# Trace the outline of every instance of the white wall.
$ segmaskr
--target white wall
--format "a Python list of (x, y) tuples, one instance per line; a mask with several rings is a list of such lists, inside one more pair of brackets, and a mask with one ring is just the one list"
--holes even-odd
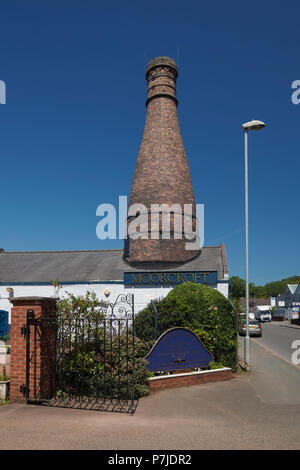
[(217, 288), (219, 292), (221, 292), (227, 299), (229, 295), (229, 284), (227, 283), (218, 283), (217, 286), (213, 286), (211, 287)]
[[(64, 286), (58, 292), (60, 297), (65, 296), (67, 291), (75, 295), (84, 295), (88, 291), (94, 291), (99, 300), (105, 300), (110, 302), (114, 302), (119, 294), (123, 294), (134, 293), (134, 299), (135, 313), (143, 309), (151, 300), (165, 297), (172, 289), (172, 287), (149, 287), (127, 287), (122, 284), (108, 284), (76, 284)], [(49, 297), (57, 297), (57, 292), (52, 285), (42, 286), (11, 286), (13, 289), (13, 297), (28, 297), (32, 296)], [(5, 310), (9, 312), (9, 322), (11, 322), (10, 313), (12, 304), (9, 302), (7, 288), (8, 286), (0, 286), (0, 310)], [(218, 283), (218, 285), (210, 286), (218, 289), (227, 299), (228, 297), (228, 284), (224, 283)], [(109, 296), (105, 296), (104, 292), (107, 288), (111, 291)]]

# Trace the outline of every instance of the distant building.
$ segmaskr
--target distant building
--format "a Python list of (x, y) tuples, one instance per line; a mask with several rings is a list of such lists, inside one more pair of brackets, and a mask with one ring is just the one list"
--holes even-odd
[[(272, 297), (267, 297), (265, 298), (249, 298), (249, 311), (251, 312), (255, 312), (254, 308), (257, 307), (263, 307), (262, 310), (266, 310), (271, 309), (272, 306), (275, 306), (275, 299)], [(239, 302), (240, 306), (245, 309), (245, 298), (241, 298)]]
[(285, 307), (285, 303), (284, 296), (281, 294), (277, 296), (276, 299), (276, 307)]
[(300, 305), (300, 283), (298, 284), (287, 284), (285, 290), (283, 294), (276, 297), (276, 305), (279, 307), (285, 307), (287, 308)]

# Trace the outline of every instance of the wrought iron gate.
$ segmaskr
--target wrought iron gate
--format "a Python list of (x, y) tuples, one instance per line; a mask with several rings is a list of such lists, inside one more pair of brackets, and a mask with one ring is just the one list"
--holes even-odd
[(113, 304), (107, 304), (99, 306), (88, 314), (83, 316), (72, 312), (66, 312), (62, 315), (57, 316), (51, 315), (36, 318), (33, 310), (27, 310), (27, 321), (21, 332), (26, 336), (26, 383), (21, 388), (28, 403), (37, 403), (47, 406), (53, 406), (94, 410), (119, 411), (134, 413), (137, 405), (134, 394), (135, 382), (135, 373), (134, 298), (132, 294), (125, 295), (121, 294)]

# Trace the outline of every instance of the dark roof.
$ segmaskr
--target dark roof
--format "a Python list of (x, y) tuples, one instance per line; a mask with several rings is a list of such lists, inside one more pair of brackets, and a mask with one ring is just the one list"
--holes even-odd
[[(259, 306), (270, 305), (271, 303), (271, 297), (259, 298), (254, 298), (250, 297), (249, 300), (249, 305), (250, 307)], [(241, 298), (240, 300), (239, 298), (239, 304), (241, 305), (245, 304), (245, 298)]]
[(49, 282), (54, 279), (63, 282), (123, 281), (123, 275), (124, 271), (130, 272), (143, 271), (218, 271), (218, 279), (223, 280), (227, 267), (226, 256), (222, 245), (213, 247), (203, 247), (199, 256), (193, 260), (181, 265), (163, 265), (163, 263), (140, 266), (130, 266), (123, 258), (123, 250), (97, 250), (75, 251), (6, 252), (4, 251), (0, 252), (0, 282)]

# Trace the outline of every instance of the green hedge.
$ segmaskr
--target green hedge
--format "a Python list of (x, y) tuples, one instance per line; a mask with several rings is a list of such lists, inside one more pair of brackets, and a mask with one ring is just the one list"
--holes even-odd
[[(158, 337), (168, 329), (174, 327), (186, 327), (192, 329), (202, 342), (205, 347), (211, 352), (215, 361), (229, 367), (236, 368), (237, 337), (234, 325), (234, 312), (228, 300), (217, 290), (204, 285), (187, 282), (176, 287), (163, 299), (155, 301), (158, 312)], [(135, 319), (135, 327), (136, 335), (143, 341), (153, 341), (154, 335), (154, 312), (151, 302), (145, 309), (138, 313)]]

